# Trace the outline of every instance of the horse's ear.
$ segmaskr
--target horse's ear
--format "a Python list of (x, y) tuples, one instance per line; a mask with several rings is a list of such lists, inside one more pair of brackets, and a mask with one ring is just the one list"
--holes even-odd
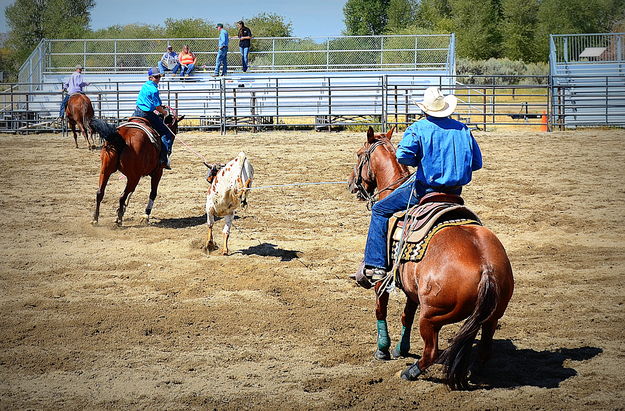
[(396, 127), (397, 126), (394, 126), (387, 132), (386, 137), (390, 140), (393, 134)]
[(372, 127), (370, 125), (367, 131), (367, 140), (369, 144), (373, 143), (373, 142), (375, 139), (374, 131)]

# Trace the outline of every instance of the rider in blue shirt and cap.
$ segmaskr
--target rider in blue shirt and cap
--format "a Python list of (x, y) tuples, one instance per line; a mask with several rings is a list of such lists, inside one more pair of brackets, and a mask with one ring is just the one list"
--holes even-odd
[(482, 167), (482, 158), (480, 148), (466, 125), (448, 117), (456, 110), (457, 98), (452, 95), (444, 96), (438, 87), (430, 87), (425, 90), (423, 100), (416, 103), (426, 116), (407, 128), (395, 154), (399, 163), (409, 166), (417, 167), (416, 173), (388, 196), (373, 205), (371, 218), (365, 250), (364, 263), (354, 276), (360, 284), (367, 284), (368, 280), (378, 281), (385, 277), (389, 266), (386, 255), (388, 219), (396, 212), (418, 203), (425, 194), (436, 191), (460, 195), (463, 186), (472, 180), (472, 172)]
[(132, 116), (146, 118), (152, 126), (161, 136), (162, 145), (161, 154), (161, 161), (165, 166), (166, 169), (171, 169), (170, 162), (170, 156), (172, 149), (173, 141), (175, 136), (171, 131), (164, 123), (162, 118), (153, 112), (156, 111), (164, 116), (168, 114), (160, 99), (158, 87), (161, 78), (161, 74), (158, 67), (148, 69), (148, 80), (143, 85), (137, 98), (136, 108)]

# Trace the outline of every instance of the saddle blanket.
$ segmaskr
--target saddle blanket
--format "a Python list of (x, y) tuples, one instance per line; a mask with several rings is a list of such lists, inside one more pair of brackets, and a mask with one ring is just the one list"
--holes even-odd
[(160, 137), (156, 131), (151, 127), (147, 121), (140, 117), (131, 117), (128, 122), (123, 123), (118, 126), (117, 129), (124, 127), (135, 128), (141, 129), (148, 137), (150, 141), (157, 149), (160, 153), (161, 148), (161, 144)]
[(397, 257), (400, 256), (400, 261), (406, 261), (419, 262), (423, 257), (432, 238), (441, 230), (447, 227), (466, 225), (482, 225), (479, 220), (465, 218), (461, 219), (454, 219), (440, 222), (432, 227), (426, 235), (418, 242), (410, 242), (410, 238), (402, 244), (400, 240), (393, 236), (390, 246), (392, 253), (391, 255), (392, 261), (396, 261)]

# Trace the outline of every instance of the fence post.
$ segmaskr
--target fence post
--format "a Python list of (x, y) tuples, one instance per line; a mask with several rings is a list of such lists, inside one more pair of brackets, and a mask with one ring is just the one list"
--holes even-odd
[(609, 118), (609, 76), (606, 76), (605, 93), (605, 117), (606, 125), (610, 125)]
[(276, 126), (274, 126), (274, 130), (276, 128), (279, 123), (279, 79), (277, 78), (275, 78), (275, 91), (276, 111), (276, 118), (275, 122)]
[(329, 77), (327, 78), (328, 96), (328, 131), (331, 131), (332, 117), (332, 103), (331, 82), (331, 78)]
[(117, 73), (118, 71), (117, 54), (117, 45), (118, 43), (116, 39), (114, 42), (114, 72)]
[(325, 41), (327, 42), (326, 53), (327, 51), (326, 60), (326, 71), (329, 71), (330, 52), (330, 42), (329, 38)]
[(380, 53), (380, 69), (382, 69), (383, 65), (384, 47), (384, 37), (382, 36), (381, 35)]
[(119, 121), (120, 117), (120, 101), (119, 86), (119, 82), (116, 82), (116, 107), (117, 117), (117, 121)]
[(272, 39), (272, 71), (275, 71), (275, 39)]
[(237, 108), (237, 89), (235, 88), (233, 88), (233, 103), (234, 123), (234, 128), (235, 134), (238, 134), (238, 130), (237, 123), (238, 125)]
[(386, 119), (387, 111), (388, 96), (387, 83), (387, 75), (383, 75), (381, 79), (382, 91), (382, 116), (381, 120), (382, 132), (386, 134), (387, 128), (387, 117)]

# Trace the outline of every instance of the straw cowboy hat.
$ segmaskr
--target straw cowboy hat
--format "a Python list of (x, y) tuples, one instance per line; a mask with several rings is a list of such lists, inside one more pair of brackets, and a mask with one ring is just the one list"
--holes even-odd
[(440, 89), (437, 87), (428, 87), (425, 91), (421, 102), (413, 100), (418, 107), (426, 114), (431, 116), (440, 118), (447, 117), (455, 111), (457, 104), (457, 98), (453, 95), (444, 96)]

